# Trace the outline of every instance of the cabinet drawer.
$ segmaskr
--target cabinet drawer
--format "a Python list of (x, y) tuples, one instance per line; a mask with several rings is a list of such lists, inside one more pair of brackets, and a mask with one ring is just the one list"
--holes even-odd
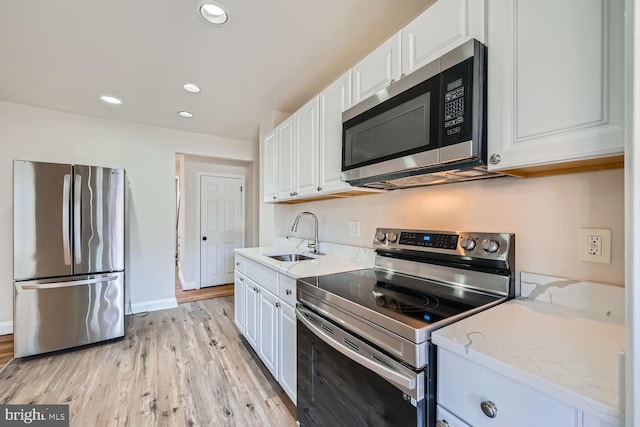
[(278, 287), (277, 289), (278, 275), (277, 271), (271, 269), (258, 263), (244, 258), (244, 274), (253, 280), (258, 284), (268, 290), (275, 295), (277, 295)]
[(436, 427), (471, 427), (462, 421), (457, 417), (447, 411), (438, 404), (436, 411)]
[(280, 274), (279, 280), (278, 297), (282, 300), (293, 307), (295, 307), (296, 301), (296, 279)]
[(237, 255), (235, 255), (235, 271), (242, 273), (244, 273), (245, 258), (241, 256)]
[[(467, 423), (476, 427), (515, 427), (578, 427), (579, 415), (577, 410), (543, 394), (446, 350), (438, 348), (438, 405), (455, 414)], [(492, 418), (486, 415), (481, 408), (483, 401), (493, 405), (497, 414)]]

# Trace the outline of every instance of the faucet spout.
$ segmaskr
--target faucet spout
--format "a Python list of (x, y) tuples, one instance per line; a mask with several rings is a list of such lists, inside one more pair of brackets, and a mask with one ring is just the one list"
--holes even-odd
[(291, 229), (292, 233), (297, 231), (298, 224), (301, 217), (306, 215), (310, 215), (314, 220), (314, 239), (313, 243), (308, 243), (309, 248), (310, 252), (319, 255), (323, 255), (318, 250), (318, 221), (317, 216), (310, 212), (306, 211), (298, 214), (293, 223)]

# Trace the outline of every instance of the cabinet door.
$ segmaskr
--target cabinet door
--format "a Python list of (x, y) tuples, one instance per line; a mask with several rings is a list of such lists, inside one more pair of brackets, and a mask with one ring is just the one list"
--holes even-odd
[(474, 38), (483, 43), (485, 42), (485, 6), (486, 0), (439, 0), (402, 29), (402, 74), (408, 74), (425, 65), (468, 40)]
[(320, 192), (327, 193), (350, 189), (350, 185), (340, 179), (342, 163), (342, 112), (351, 107), (351, 69), (319, 94), (320, 126), (319, 138), (320, 154), (319, 158), (320, 172)]
[[(469, 424), (475, 427), (541, 427), (578, 427), (580, 419), (578, 410), (550, 397), (451, 352), (444, 350), (440, 346), (438, 350), (437, 403)], [(494, 417), (487, 416), (481, 406), (484, 403), (497, 409)]]
[(278, 343), (279, 345), (278, 334), (279, 330), (278, 325), (278, 298), (262, 287), (258, 286), (259, 314), (259, 324), (258, 341), (259, 345), (258, 354), (265, 365), (276, 379), (278, 377)]
[(319, 172), (318, 174), (318, 157), (319, 153), (318, 142), (319, 133), (318, 124), (318, 97), (316, 96), (299, 110), (294, 114), (295, 128), (295, 141), (296, 165), (294, 178), (296, 197), (305, 196), (317, 193)]
[(291, 306), (285, 303), (281, 303), (279, 312), (280, 316), (280, 320), (279, 324), (280, 328), (279, 332), (280, 344), (280, 374), (279, 383), (294, 403), (296, 403), (297, 377), (297, 361), (296, 338), (296, 318), (295, 309)]
[(622, 154), (624, 142), (624, 51), (624, 2), (600, 0), (546, 0), (534, 1), (488, 0), (488, 136), (489, 170), (498, 170), (590, 159)]
[(234, 277), (234, 322), (242, 334), (245, 330), (246, 315), (245, 298), (245, 277), (236, 270)]
[(401, 36), (399, 31), (398, 33), (386, 41), (377, 48), (352, 68), (353, 78), (353, 93), (352, 100), (354, 105), (385, 88), (393, 81), (397, 81), (400, 77)]
[(264, 162), (263, 168), (264, 172), (264, 202), (273, 202), (277, 200), (278, 192), (277, 180), (278, 178), (278, 155), (277, 132), (277, 128), (276, 128), (265, 136), (263, 144), (264, 154), (263, 158)]
[(250, 279), (245, 277), (244, 301), (245, 313), (245, 323), (244, 336), (254, 349), (258, 353), (258, 324), (259, 318), (258, 291), (257, 293), (258, 285)]
[(293, 115), (276, 128), (277, 132), (278, 145), (277, 177), (278, 195), (279, 200), (291, 199), (295, 190), (294, 183), (294, 177), (297, 172), (297, 165), (294, 160), (296, 159), (294, 127), (295, 123)]

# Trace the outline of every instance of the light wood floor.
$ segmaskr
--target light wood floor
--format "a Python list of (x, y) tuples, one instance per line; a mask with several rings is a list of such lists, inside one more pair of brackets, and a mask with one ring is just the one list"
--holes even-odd
[(128, 316), (125, 339), (51, 356), (14, 360), (0, 373), (0, 403), (28, 404), (65, 403), (70, 405), (71, 425), (120, 426), (295, 426), (291, 402), (239, 334), (233, 323), (233, 297), (226, 297), (182, 304), (176, 309), (155, 311), (144, 317)]
[(205, 299), (215, 298), (229, 296), (234, 294), (234, 284), (228, 284), (186, 291), (182, 290), (178, 276), (178, 271), (176, 266), (175, 283), (175, 291), (177, 302), (180, 303), (197, 301)]
[(13, 357), (13, 335), (12, 334), (0, 336), (0, 371)]

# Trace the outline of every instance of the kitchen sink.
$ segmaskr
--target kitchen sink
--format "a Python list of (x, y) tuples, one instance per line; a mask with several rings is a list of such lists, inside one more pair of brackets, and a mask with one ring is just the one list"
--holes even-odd
[(310, 257), (305, 255), (295, 253), (291, 253), (289, 254), (269, 255), (265, 254), (265, 256), (269, 257), (275, 260), (287, 262), (300, 261), (307, 260), (311, 260), (315, 259), (314, 257)]

